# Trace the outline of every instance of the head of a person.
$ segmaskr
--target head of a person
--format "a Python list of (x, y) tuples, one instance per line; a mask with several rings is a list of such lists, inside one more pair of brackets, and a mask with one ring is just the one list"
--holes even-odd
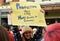
[(25, 26), (24, 28), (23, 26), (22, 33), (22, 34), (25, 39), (31, 39), (33, 34), (33, 31), (31, 27), (27, 26)]
[(54, 24), (48, 25), (46, 29), (46, 32), (44, 36), (44, 40), (47, 41), (60, 41), (60, 23), (56, 23)]
[(7, 31), (3, 26), (0, 26), (0, 41), (10, 41)]
[(42, 35), (43, 37), (46, 31), (46, 27), (42, 27)]

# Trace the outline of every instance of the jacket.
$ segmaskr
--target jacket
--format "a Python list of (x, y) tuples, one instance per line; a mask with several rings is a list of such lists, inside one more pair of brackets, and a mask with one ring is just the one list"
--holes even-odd
[(12, 32), (8, 31), (8, 36), (9, 34), (10, 41), (14, 41), (14, 35), (10, 33)]

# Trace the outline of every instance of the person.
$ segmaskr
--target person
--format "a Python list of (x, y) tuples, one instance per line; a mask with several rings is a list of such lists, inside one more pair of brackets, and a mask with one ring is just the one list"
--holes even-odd
[(19, 26), (14, 25), (13, 28), (14, 40), (17, 41), (21, 41), (21, 36), (20, 31), (18, 27)]
[(14, 36), (10, 26), (8, 24), (6, 27), (10, 40), (10, 41), (14, 41)]
[(51, 24), (47, 26), (46, 31), (44, 35), (44, 41), (60, 41), (60, 23), (53, 23), (55, 24)]
[(14, 41), (14, 36), (12, 31), (10, 25), (6, 24), (2, 25), (6, 28), (8, 35), (10, 39), (10, 41)]
[(0, 26), (0, 41), (10, 41), (10, 39), (7, 32), (6, 28), (5, 28), (2, 26)]
[(40, 41), (44, 41), (44, 35), (46, 31), (46, 28), (45, 30), (46, 27), (40, 27), (41, 31), (41, 34), (39, 39), (37, 40)]
[(42, 38), (41, 37), (41, 30), (40, 29), (43, 29), (41, 28), (39, 29), (38, 27), (38, 29), (35, 34), (32, 33), (34, 33), (32, 28), (28, 26), (24, 26), (22, 29), (21, 38), (20, 37), (21, 41), (40, 41), (38, 39)]
[(46, 31), (46, 27), (43, 27), (42, 30), (42, 36), (41, 41), (44, 41), (44, 35)]
[(22, 37), (22, 41), (34, 41), (32, 40), (33, 34), (33, 29), (30, 27), (27, 26), (23, 27), (21, 35)]

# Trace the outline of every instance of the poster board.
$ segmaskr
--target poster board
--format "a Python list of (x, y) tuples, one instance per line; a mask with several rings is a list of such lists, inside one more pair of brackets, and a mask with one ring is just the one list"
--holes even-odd
[(12, 11), (13, 11), (11, 15), (12, 21), (12, 25), (17, 25), (24, 26), (22, 25), (31, 26), (46, 26), (45, 17), (44, 18), (44, 13), (43, 13), (39, 10), (41, 9), (40, 5), (33, 2), (11, 2), (10, 5), (12, 9)]

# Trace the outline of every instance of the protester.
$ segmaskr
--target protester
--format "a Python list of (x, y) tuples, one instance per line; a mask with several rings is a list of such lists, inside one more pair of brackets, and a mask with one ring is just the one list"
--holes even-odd
[(56, 23), (54, 24), (48, 25), (46, 29), (46, 33), (44, 35), (44, 41), (60, 41), (60, 23)]
[(46, 27), (43, 27), (42, 30), (42, 38), (39, 40), (44, 41), (44, 36), (46, 31)]
[(27, 26), (25, 26), (24, 28), (23, 26), (22, 33), (22, 41), (32, 41), (33, 33), (33, 32), (32, 28), (31, 28)]
[(6, 28), (10, 39), (10, 41), (14, 41), (14, 36), (10, 26), (8, 24)]
[(0, 26), (0, 41), (10, 41), (7, 31), (3, 26)]
[(45, 27), (40, 27), (40, 29), (38, 41), (44, 41), (44, 35), (46, 31)]
[(14, 36), (12, 31), (10, 25), (6, 24), (2, 25), (5, 27), (9, 36), (10, 40), (10, 41), (14, 41)]
[(19, 26), (13, 26), (13, 27), (14, 39), (16, 41), (21, 41), (21, 36), (20, 31), (18, 27)]

